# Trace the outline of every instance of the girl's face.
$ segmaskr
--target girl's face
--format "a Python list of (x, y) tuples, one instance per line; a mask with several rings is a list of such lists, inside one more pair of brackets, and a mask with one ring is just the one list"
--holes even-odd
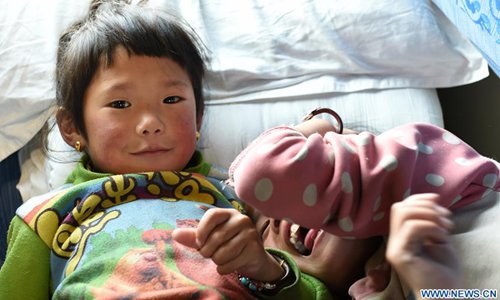
[(340, 295), (346, 295), (349, 287), (357, 279), (364, 275), (364, 267), (367, 260), (372, 254), (378, 245), (378, 240), (374, 239), (363, 239), (355, 240), (343, 239), (323, 231), (300, 229), (296, 230), (297, 225), (292, 226), (292, 224), (284, 220), (280, 221), (265, 217), (258, 212), (253, 212), (253, 217), (256, 222), (257, 229), (261, 234), (264, 245), (268, 247), (283, 250), (290, 254), (296, 262), (302, 272), (312, 275), (326, 284), (333, 293)]
[(166, 58), (131, 55), (122, 47), (118, 47), (114, 56), (113, 64), (107, 68), (101, 66), (94, 75), (84, 96), (84, 123), (87, 133), (87, 139), (82, 138), (84, 149), (89, 155), (96, 171), (115, 173), (127, 173), (164, 170), (183, 170), (195, 151), (197, 126), (195, 99), (192, 86), (187, 72), (174, 61)]

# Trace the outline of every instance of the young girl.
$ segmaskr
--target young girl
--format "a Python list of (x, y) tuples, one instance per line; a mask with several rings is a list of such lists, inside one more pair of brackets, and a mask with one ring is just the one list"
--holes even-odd
[(85, 155), (60, 189), (32, 199), (19, 208), (9, 230), (9, 246), (6, 260), (0, 271), (0, 299), (112, 299), (252, 299), (256, 295), (264, 297), (281, 297), (281, 292), (313, 294), (312, 298), (327, 297), (326, 289), (319, 283), (311, 285), (304, 282), (294, 262), (282, 252), (266, 252), (251, 220), (237, 211), (240, 220), (229, 242), (218, 245), (225, 267), (218, 267), (196, 251), (172, 241), (172, 230), (177, 227), (195, 227), (205, 212), (205, 206), (229, 208), (238, 207), (235, 197), (211, 173), (210, 167), (195, 148), (204, 108), (202, 89), (204, 62), (195, 36), (173, 17), (156, 9), (111, 0), (92, 2), (89, 13), (80, 21), (71, 26), (60, 38), (57, 60), (56, 93), (58, 106), (57, 123), (64, 140)]

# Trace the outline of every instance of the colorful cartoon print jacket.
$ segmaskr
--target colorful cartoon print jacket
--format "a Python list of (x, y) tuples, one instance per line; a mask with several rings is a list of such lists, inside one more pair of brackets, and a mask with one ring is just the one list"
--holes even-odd
[[(139, 174), (110, 175), (91, 172), (81, 162), (69, 178), (70, 183), (58, 190), (32, 199), (19, 208), (9, 232), (9, 248), (6, 261), (0, 272), (0, 298), (11, 299), (72, 299), (256, 299), (240, 282), (236, 274), (222, 276), (217, 273), (216, 266), (211, 260), (203, 258), (198, 252), (173, 241), (171, 235), (173, 229), (177, 227), (194, 227), (208, 207), (239, 208), (239, 204), (233, 195), (219, 180), (193, 172), (151, 172)], [(307, 286), (297, 280), (283, 295), (290, 292), (301, 293), (313, 293), (315, 299), (330, 298), (324, 286), (316, 280)], [(291, 265), (298, 278), (300, 277), (297, 267), (285, 254), (276, 252)], [(204, 163), (194, 170), (209, 170)]]

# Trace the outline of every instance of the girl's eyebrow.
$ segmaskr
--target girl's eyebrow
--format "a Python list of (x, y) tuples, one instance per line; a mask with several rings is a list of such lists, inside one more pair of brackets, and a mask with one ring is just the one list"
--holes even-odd
[[(112, 83), (108, 86), (105, 89), (106, 92), (119, 91), (126, 91), (130, 88), (131, 88), (132, 84), (124, 82), (118, 82), (116, 83)], [(177, 79), (173, 79), (171, 80), (167, 80), (163, 83), (164, 87), (168, 88), (175, 87), (184, 88), (188, 88), (190, 87), (189, 83), (183, 80)]]
[(183, 80), (177, 79), (171, 79), (173, 80), (168, 80), (165, 82), (165, 86), (170, 87), (189, 87), (189, 83)]

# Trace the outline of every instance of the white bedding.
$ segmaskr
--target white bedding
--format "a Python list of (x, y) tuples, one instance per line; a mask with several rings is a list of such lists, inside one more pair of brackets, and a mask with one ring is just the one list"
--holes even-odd
[[(255, 102), (243, 102), (221, 105), (210, 103), (207, 107), (199, 145), (207, 160), (227, 168), (240, 151), (266, 129), (278, 125), (299, 123), (308, 112), (317, 107), (330, 107), (340, 114), (345, 127), (359, 131), (367, 131), (379, 133), (395, 126), (410, 122), (428, 122), (444, 127), (440, 104), (435, 89), (401, 88), (400, 89), (366, 90), (349, 93), (330, 93), (285, 99), (278, 101), (272, 99)], [(323, 118), (331, 118), (327, 115), (319, 115)]]
[[(284, 3), (268, 0), (225, 1), (221, 0), (150, 0), (154, 5), (175, 8), (198, 33), (210, 51), (211, 62), (207, 78), (207, 108), (200, 146), (209, 161), (226, 166), (245, 145), (262, 130), (274, 125), (296, 123), (308, 111), (318, 106), (328, 106), (339, 111), (349, 128), (379, 132), (396, 125), (412, 121), (429, 122), (442, 125), (441, 109), (434, 88), (467, 84), (488, 76), (487, 65), (479, 53), (453, 26), (429, 0), (378, 0), (367, 5), (363, 0), (291, 0)], [(26, 145), (40, 129), (51, 113), (54, 98), (53, 77), (57, 39), (62, 30), (86, 10), (89, 0), (47, 0), (42, 2), (26, 0), (11, 1), (3, 0), (0, 14), (0, 160)], [(40, 147), (25, 147), (19, 156), (23, 165), (23, 178), (19, 186), (25, 199), (40, 189), (46, 189), (58, 184), (66, 173), (58, 171), (61, 166), (41, 157)], [(61, 147), (60, 141), (51, 147)]]
[(213, 56), (209, 79), (210, 101), (224, 102), (251, 101), (262, 99), (304, 96), (325, 92), (349, 92), (372, 89), (404, 88), (408, 87), (431, 88), (459, 85), (477, 80), (484, 75), (486, 64), (477, 51), (430, 1), (420, 0), (383, 0), (367, 2), (363, 0), (288, 0), (285, 6), (282, 2), (269, 0), (251, 1), (235, 1), (213, 0), (205, 1), (184, 0), (175, 2), (183, 15), (205, 41)]

